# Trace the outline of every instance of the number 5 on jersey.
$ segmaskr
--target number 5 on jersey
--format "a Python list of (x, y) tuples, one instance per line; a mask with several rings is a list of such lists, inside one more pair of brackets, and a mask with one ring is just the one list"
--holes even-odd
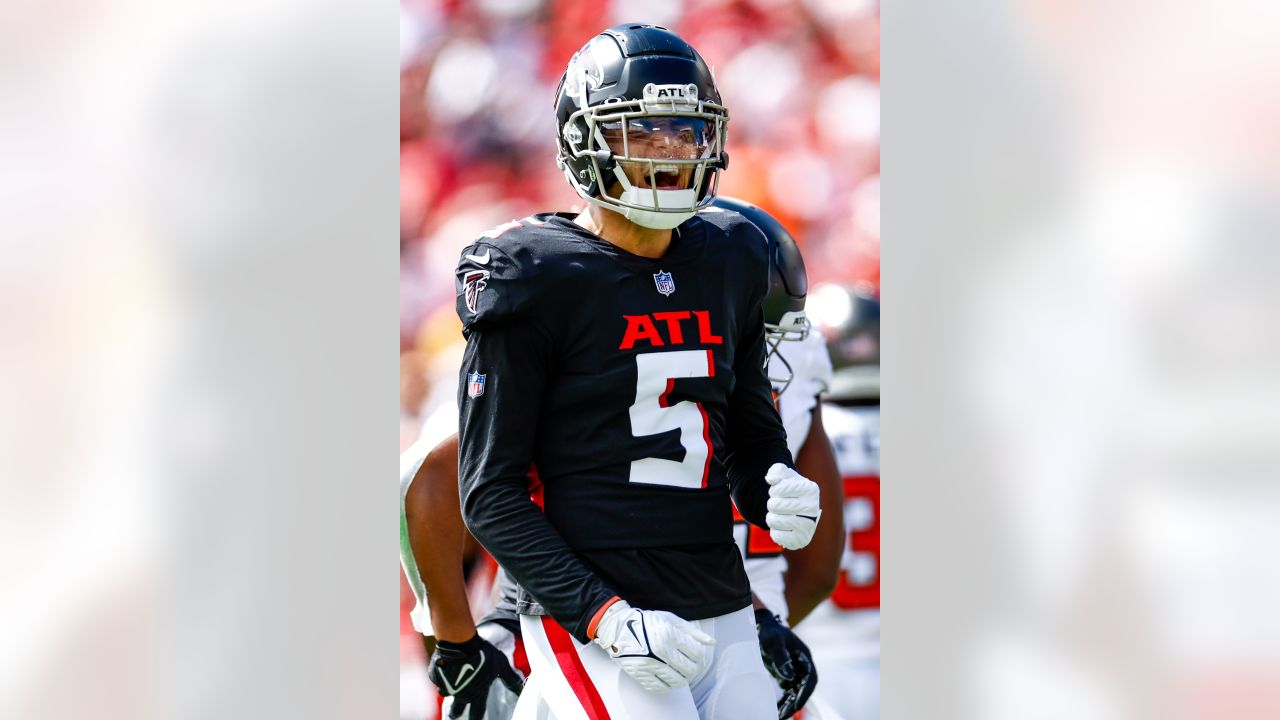
[(714, 377), (714, 361), (711, 350), (689, 350), (640, 354), (636, 356), (637, 370), (637, 388), (635, 401), (629, 410), (632, 432), (637, 438), (676, 430), (680, 430), (680, 442), (685, 452), (681, 461), (650, 457), (631, 461), (629, 481), (689, 488), (705, 487), (713, 450), (710, 438), (708, 418), (702, 405), (688, 399), (671, 404), (669, 397), (678, 378)]

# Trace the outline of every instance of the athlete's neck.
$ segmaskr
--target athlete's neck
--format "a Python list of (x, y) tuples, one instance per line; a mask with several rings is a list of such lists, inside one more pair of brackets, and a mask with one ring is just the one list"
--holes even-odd
[(593, 204), (588, 204), (587, 208), (575, 218), (574, 222), (609, 242), (632, 254), (643, 257), (657, 259), (662, 258), (669, 248), (672, 237), (672, 231), (647, 228), (630, 221), (621, 214), (601, 208)]

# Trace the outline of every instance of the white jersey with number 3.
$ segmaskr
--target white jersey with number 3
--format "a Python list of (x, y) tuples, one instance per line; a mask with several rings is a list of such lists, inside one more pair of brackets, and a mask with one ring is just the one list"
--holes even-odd
[(844, 511), (847, 536), (836, 590), (796, 630), (812, 650), (820, 679), (815, 695), (838, 711), (847, 720), (861, 720), (878, 717), (880, 632), (880, 407), (844, 407), (826, 403), (823, 407), (823, 425), (831, 441), (844, 486)]

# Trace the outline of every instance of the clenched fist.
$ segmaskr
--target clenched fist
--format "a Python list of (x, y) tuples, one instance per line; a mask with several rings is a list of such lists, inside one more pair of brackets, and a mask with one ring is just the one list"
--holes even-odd
[(820, 495), (819, 486), (784, 464), (776, 463), (768, 469), (765, 478), (770, 486), (766, 520), (772, 540), (787, 550), (797, 550), (806, 546), (812, 540), (821, 512), (819, 499)]

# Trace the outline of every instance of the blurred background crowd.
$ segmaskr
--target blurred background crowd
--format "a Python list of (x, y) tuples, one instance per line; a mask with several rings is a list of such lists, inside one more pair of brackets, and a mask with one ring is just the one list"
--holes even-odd
[[(454, 309), (453, 271), (461, 249), (489, 227), (536, 212), (576, 210), (583, 206), (555, 165), (553, 95), (570, 56), (603, 27), (640, 20), (671, 28), (695, 46), (711, 66), (730, 116), (728, 150), (732, 159), (719, 193), (756, 203), (780, 219), (802, 246), (811, 283), (832, 282), (857, 286), (879, 294), (880, 47), (879, 0), (625, 0), (586, 3), (572, 0), (401, 0), (400, 55), (401, 450), (416, 438), (424, 422), (449, 421), (431, 414), (454, 393), (461, 337)], [(406, 638), (406, 661), (416, 653), (416, 638)]]

